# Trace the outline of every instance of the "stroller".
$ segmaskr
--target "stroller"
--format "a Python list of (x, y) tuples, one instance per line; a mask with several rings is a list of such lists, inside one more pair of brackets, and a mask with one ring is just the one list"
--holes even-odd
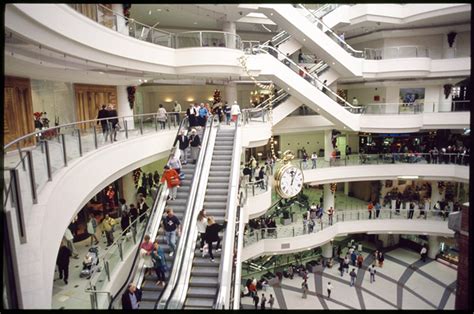
[(93, 273), (97, 271), (98, 273), (100, 270), (98, 265), (99, 263), (99, 259), (98, 248), (96, 247), (91, 247), (88, 251), (84, 258), (83, 263), (83, 269), (80, 274), (80, 277), (90, 279)]

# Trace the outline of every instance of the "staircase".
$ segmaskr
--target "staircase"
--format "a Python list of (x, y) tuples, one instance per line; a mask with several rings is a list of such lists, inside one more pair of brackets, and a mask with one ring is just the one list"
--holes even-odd
[[(216, 139), (204, 201), (204, 206), (208, 216), (214, 216), (217, 223), (223, 224), (226, 215), (227, 203), (227, 199), (233, 151), (234, 137), (235, 130), (226, 126), (221, 125), (221, 129), (217, 133)], [(212, 263), (208, 254), (203, 258), (199, 248), (199, 241), (197, 241), (194, 256), (188, 290), (187, 296), (184, 305), (184, 309), (212, 309), (217, 295), (219, 286), (218, 279), (220, 270), (221, 256), (221, 252), (216, 252), (216, 248), (214, 243), (213, 254), (215, 259)]]

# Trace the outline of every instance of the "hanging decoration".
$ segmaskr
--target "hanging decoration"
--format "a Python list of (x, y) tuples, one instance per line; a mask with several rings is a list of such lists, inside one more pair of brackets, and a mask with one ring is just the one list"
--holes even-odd
[[(246, 73), (258, 88), (269, 91), (269, 99), (270, 103), (269, 108), (269, 121), (272, 127), (271, 134), (273, 134), (273, 122), (272, 117), (273, 111), (273, 100), (275, 96), (275, 86), (273, 83), (267, 84), (263, 84), (256, 80), (256, 79), (250, 72), (247, 65), (247, 56), (242, 56), (237, 59), (239, 63)], [(272, 158), (275, 162), (281, 160), (275, 155), (273, 136), (270, 139), (271, 143), (270, 143)]]
[(445, 84), (444, 86), (443, 84), (445, 99), (447, 99), (451, 93), (453, 85), (451, 84)]
[(133, 170), (132, 176), (133, 174), (133, 179), (135, 187), (136, 188), (138, 188), (138, 186), (140, 178), (142, 172), (141, 168), (136, 168), (138, 169)]
[(332, 194), (334, 194), (336, 191), (337, 187), (337, 183), (330, 183), (330, 189)]
[(456, 32), (451, 31), (451, 32), (447, 34), (447, 38), (448, 42), (450, 48), (452, 48), (455, 40), (455, 38), (457, 34)]
[(124, 3), (123, 6), (123, 15), (127, 18), (126, 21), (126, 25), (128, 25), (128, 20), (130, 17), (130, 11), (132, 4), (130, 3)]
[(136, 87), (134, 86), (128, 86), (127, 89), (128, 99), (130, 107), (133, 111), (134, 106), (135, 98)]
[(221, 103), (221, 94), (220, 90), (216, 89), (215, 90), (213, 96), (213, 105), (220, 103)]
[(444, 181), (440, 181), (439, 180), (438, 185), (439, 194), (442, 195), (446, 186)]

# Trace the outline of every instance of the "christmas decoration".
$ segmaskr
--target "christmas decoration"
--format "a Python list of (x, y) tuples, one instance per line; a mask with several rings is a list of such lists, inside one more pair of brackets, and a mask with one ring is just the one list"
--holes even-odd
[(142, 173), (142, 172), (141, 168), (136, 168), (138, 169), (133, 170), (133, 179), (135, 186), (135, 188), (138, 188), (138, 185), (140, 177)]
[(330, 189), (332, 194), (333, 194), (335, 193), (337, 188), (337, 184), (335, 183), (330, 183)]
[(453, 47), (454, 41), (457, 34), (456, 32), (451, 32), (447, 34), (447, 38), (450, 49), (451, 48)]
[(438, 185), (439, 194), (442, 195), (442, 193), (443, 193), (446, 186), (444, 181), (440, 181), (439, 180)]
[(221, 94), (220, 90), (216, 89), (214, 92), (213, 99), (213, 105), (220, 103), (221, 103)]
[(128, 99), (130, 107), (133, 110), (135, 98), (136, 87), (134, 86), (128, 86), (127, 89)]
[(451, 92), (453, 85), (449, 84), (445, 84), (444, 86), (443, 84), (445, 99), (447, 99), (451, 93)]

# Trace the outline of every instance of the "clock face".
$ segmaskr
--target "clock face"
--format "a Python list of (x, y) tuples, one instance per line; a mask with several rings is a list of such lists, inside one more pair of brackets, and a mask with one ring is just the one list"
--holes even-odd
[(290, 198), (295, 196), (302, 190), (304, 181), (302, 170), (292, 165), (288, 165), (283, 167), (279, 173), (277, 180), (277, 191), (281, 197), (286, 198)]

